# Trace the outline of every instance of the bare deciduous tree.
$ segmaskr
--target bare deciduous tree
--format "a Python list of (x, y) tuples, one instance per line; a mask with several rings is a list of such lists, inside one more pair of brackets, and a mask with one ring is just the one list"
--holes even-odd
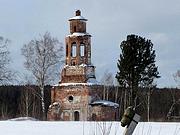
[(25, 62), (24, 64), (26, 69), (30, 71), (35, 78), (37, 83), (41, 91), (41, 98), (42, 106), (43, 118), (45, 121), (46, 116), (44, 98), (44, 89), (45, 85), (50, 84), (56, 79), (58, 74), (59, 75), (60, 68), (60, 64), (62, 64), (63, 52), (63, 47), (61, 43), (55, 38), (51, 37), (50, 33), (46, 32), (45, 34), (38, 39), (31, 40), (29, 43), (24, 45), (22, 49), (22, 54), (25, 58)]
[(9, 66), (10, 62), (10, 58), (9, 56), (10, 52), (8, 50), (8, 48), (7, 48), (10, 41), (7, 39), (2, 38), (4, 37), (0, 37), (0, 84), (8, 83), (12, 80), (13, 76), (13, 72), (10, 70)]
[(149, 123), (150, 119), (150, 111), (151, 113), (150, 109), (151, 101), (151, 97), (153, 93), (154, 89), (155, 91), (156, 85), (151, 85), (153, 86), (149, 86), (145, 88), (143, 88), (144, 90), (144, 92), (142, 92), (138, 95), (141, 95), (142, 101), (140, 101), (139, 106), (143, 104), (144, 101), (144, 105), (146, 106), (144, 106), (147, 110), (147, 120)]
[(32, 99), (32, 95), (33, 97), (31, 90), (30, 92), (30, 88), (29, 90), (27, 85), (26, 87), (25, 85), (25, 89), (27, 87), (27, 89), (22, 90), (21, 93), (21, 98), (19, 104), (20, 115), (23, 116), (29, 117), (30, 116), (30, 112), (29, 114), (32, 104), (33, 106), (34, 101)]
[(180, 70), (176, 70), (178, 71), (174, 74), (173, 73), (173, 77), (179, 88), (180, 88)]
[(108, 100), (109, 96), (110, 88), (113, 86), (114, 80), (113, 74), (111, 72), (105, 71), (105, 72), (101, 80), (101, 82), (104, 86), (103, 94), (103, 98), (104, 100)]
[[(174, 117), (175, 119), (177, 119), (175, 118), (180, 119), (180, 116), (171, 116), (173, 115), (173, 111), (174, 111), (176, 105), (179, 104), (180, 106), (180, 98), (178, 97), (177, 99), (176, 95), (176, 91), (175, 90), (171, 90), (172, 100), (172, 104), (167, 115), (167, 118), (170, 119)], [(173, 77), (175, 81), (177, 84), (178, 88), (180, 88), (180, 70), (177, 70), (177, 72), (173, 74)]]

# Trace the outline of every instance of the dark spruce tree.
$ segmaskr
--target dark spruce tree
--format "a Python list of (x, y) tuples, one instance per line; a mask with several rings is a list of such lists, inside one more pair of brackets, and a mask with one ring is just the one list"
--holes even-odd
[(156, 55), (155, 54), (155, 50), (153, 50), (153, 45), (151, 41), (139, 36), (135, 35), (128, 35), (126, 41), (122, 41), (120, 47), (122, 51), (118, 60), (117, 67), (118, 65), (118, 71), (116, 75), (117, 81), (119, 82), (120, 86), (126, 88), (127, 91), (129, 91), (128, 93), (129, 97), (128, 104), (136, 107), (136, 101), (138, 94), (139, 88), (142, 87), (147, 87), (152, 86), (154, 79), (160, 77), (159, 75), (158, 68), (155, 64), (155, 59)]

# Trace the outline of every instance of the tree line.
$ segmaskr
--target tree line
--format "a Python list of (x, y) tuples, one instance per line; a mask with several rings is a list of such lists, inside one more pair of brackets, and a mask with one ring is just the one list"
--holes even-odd
[[(34, 85), (27, 85), (17, 86), (10, 85), (6, 86), (0, 86), (0, 119), (3, 120), (19, 117), (31, 117), (41, 120), (45, 119), (44, 118), (43, 113), (41, 105), (41, 93), (39, 87)], [(48, 108), (49, 104), (50, 106), (51, 99), (50, 94), (50, 90), (51, 86), (45, 86), (45, 94), (44, 92), (45, 98), (45, 111), (47, 114)]]
[[(30, 85), (16, 86), (11, 85), (7, 86), (0, 86), (0, 120), (5, 120), (18, 117), (32, 117), (40, 120), (44, 120), (44, 118), (42, 110), (40, 94), (41, 94), (39, 87), (34, 85)], [(178, 117), (179, 117), (180, 108), (180, 104), (174, 104), (172, 109), (172, 106), (174, 98), (177, 100), (180, 96), (180, 91), (179, 89), (171, 88), (162, 88), (164, 89), (155, 88), (152, 92), (149, 107), (150, 111), (148, 114), (147, 109), (148, 105), (147, 102), (148, 90), (144, 89), (139, 98), (138, 102), (142, 102), (141, 103), (137, 109), (136, 108), (137, 113), (141, 115), (141, 121), (179, 121)], [(124, 111), (126, 105), (124, 101), (126, 99), (125, 94), (125, 89), (122, 88), (117, 86), (108, 86), (106, 90), (107, 91), (109, 92), (108, 100), (115, 102), (119, 104), (119, 122), (120, 120), (122, 115)], [(45, 111), (47, 115), (48, 107), (51, 103), (51, 95), (50, 91), (52, 87), (52, 86), (48, 85), (50, 86), (45, 86)]]

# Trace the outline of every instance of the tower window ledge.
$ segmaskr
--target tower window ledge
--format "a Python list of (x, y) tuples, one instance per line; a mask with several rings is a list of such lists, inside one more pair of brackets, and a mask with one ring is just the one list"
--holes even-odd
[(100, 85), (102, 85), (100, 83), (96, 82), (89, 82), (85, 83), (62, 83), (57, 86), (88, 86), (97, 85), (95, 86)]

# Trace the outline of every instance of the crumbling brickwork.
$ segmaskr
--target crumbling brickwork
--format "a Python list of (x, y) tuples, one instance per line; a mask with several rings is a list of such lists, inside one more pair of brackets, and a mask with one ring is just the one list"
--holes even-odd
[(61, 116), (62, 119), (67, 120), (74, 120), (74, 112), (77, 111), (79, 112), (79, 116), (80, 116), (79, 120), (90, 120), (91, 115), (89, 111), (90, 111), (89, 106), (90, 103), (95, 100), (99, 100), (102, 92), (102, 86), (89, 86), (81, 84), (77, 85), (59, 86), (52, 88), (51, 95), (52, 95), (51, 99), (52, 103), (57, 102), (61, 104), (61, 109), (63, 110)]
[(49, 108), (47, 118), (49, 121), (62, 120), (60, 114), (61, 116), (62, 111), (61, 113), (62, 110), (60, 106), (60, 103), (56, 102), (53, 102), (52, 105), (49, 106)]
[(65, 66), (62, 71), (61, 76), (61, 82), (59, 83), (86, 83), (89, 78), (95, 78), (95, 70), (94, 66), (90, 65), (90, 66), (85, 65), (82, 65), (78, 66)]
[(97, 106), (93, 106), (91, 112), (91, 120), (96, 121), (113, 121), (118, 120), (118, 109), (110, 106), (103, 106), (99, 105)]

